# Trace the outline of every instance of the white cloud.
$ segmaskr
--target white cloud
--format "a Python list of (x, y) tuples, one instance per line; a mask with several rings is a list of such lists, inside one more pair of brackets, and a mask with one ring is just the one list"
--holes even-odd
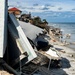
[[(16, 2), (14, 1), (10, 1), (9, 4), (10, 6), (14, 6), (18, 7), (22, 9), (22, 11), (33, 12), (41, 13), (42, 12), (51, 12), (49, 11), (57, 12), (61, 12), (70, 11), (75, 12), (75, 10), (72, 9), (75, 8), (75, 4), (73, 3), (74, 4), (70, 3), (72, 4), (68, 3), (67, 4), (68, 0), (67, 2), (65, 1), (66, 2), (62, 1), (62, 2), (57, 0), (56, 2), (56, 0), (52, 1), (53, 0), (49, 1), (47, 0), (46, 2), (42, 1), (38, 1), (40, 0), (36, 1), (34, 0), (34, 2), (31, 2), (31, 0), (29, 1), (30, 0), (26, 0), (26, 2), (23, 0), (22, 1), (20, 0), (21, 1), (16, 0)], [(24, 1), (24, 2), (23, 3), (23, 1)]]
[(61, 13), (56, 12), (53, 12), (49, 13), (45, 16), (50, 17), (57, 17), (61, 16)]

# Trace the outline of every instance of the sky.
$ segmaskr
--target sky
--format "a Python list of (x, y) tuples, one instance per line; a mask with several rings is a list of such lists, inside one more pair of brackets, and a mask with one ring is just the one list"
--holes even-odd
[(23, 11), (22, 13), (27, 13), (31, 12), (32, 16), (39, 16), (43, 19), (45, 19), (49, 22), (75, 22), (75, 0), (8, 0), (8, 3), (9, 7), (16, 7)]

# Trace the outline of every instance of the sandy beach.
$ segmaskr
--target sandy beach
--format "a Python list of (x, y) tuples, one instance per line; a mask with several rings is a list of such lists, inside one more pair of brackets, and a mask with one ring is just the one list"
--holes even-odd
[(61, 61), (62, 67), (57, 69), (50, 69), (51, 73), (51, 75), (75, 75), (75, 50), (70, 48), (71, 47), (67, 47), (69, 46), (65, 44), (58, 41), (52, 42), (54, 41), (51, 41), (55, 39), (51, 37), (53, 39), (50, 41), (51, 45), (52, 43), (54, 47), (60, 55), (61, 59)]

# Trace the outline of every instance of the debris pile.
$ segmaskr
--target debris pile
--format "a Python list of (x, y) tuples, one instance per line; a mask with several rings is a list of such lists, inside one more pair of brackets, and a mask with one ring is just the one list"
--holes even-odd
[[(8, 65), (6, 67), (8, 68), (9, 65), (11, 69), (12, 70), (11, 73), (16, 74), (20, 74), (19, 72), (21, 71), (21, 74), (25, 74), (23, 75), (28, 74), (32, 74), (32, 75), (37, 72), (39, 73), (43, 73), (43, 71), (45, 72), (44, 70), (46, 69), (46, 71), (48, 70), (49, 72), (49, 68), (52, 67), (56, 68), (57, 67), (61, 67), (60, 61), (61, 63), (61, 58), (58, 54), (54, 48), (53, 50), (53, 45), (49, 44), (49, 40), (50, 40), (49, 34), (45, 30), (35, 26), (28, 23), (23, 22), (21, 21), (17, 21), (14, 15), (13, 14), (9, 14), (8, 21), (8, 39), (7, 50), (5, 52), (3, 61), (4, 60)], [(31, 26), (31, 28), (34, 28), (34, 30), (30, 30), (30, 27), (29, 26)], [(35, 32), (33, 31), (36, 30)], [(30, 35), (31, 34), (33, 35)], [(45, 68), (42, 68), (43, 67)]]
[[(4, 70), (14, 75), (28, 75), (26, 74), (34, 75), (36, 73), (40, 73), (42, 75), (50, 75), (50, 73), (49, 68), (52, 67), (60, 67), (60, 64), (59, 66), (61, 59), (61, 58), (54, 48), (49, 42), (51, 38), (50, 37), (50, 36), (46, 30), (33, 25), (29, 23), (27, 23), (17, 20), (15, 16), (13, 15), (15, 14), (8, 13), (6, 14), (2, 14), (6, 17), (4, 18), (2, 15), (2, 22), (3, 22), (1, 26), (3, 30), (1, 31), (2, 37), (1, 36), (2, 40), (0, 38), (0, 46), (1, 44), (0, 49), (0, 67), (4, 68), (2, 69)], [(47, 23), (46, 20), (43, 20), (44, 23)], [(5, 74), (5, 72), (4, 71), (0, 74)], [(2, 12), (4, 13), (8, 12), (6, 11), (6, 10)], [(5, 3), (7, 2), (3, 2), (3, 4)], [(59, 32), (57, 29), (57, 33)], [(5, 5), (3, 8), (6, 7)], [(7, 19), (8, 17), (8, 21)], [(9, 75), (8, 73), (7, 75)], [(4, 23), (5, 22), (7, 23)], [(4, 36), (5, 35), (7, 36)]]

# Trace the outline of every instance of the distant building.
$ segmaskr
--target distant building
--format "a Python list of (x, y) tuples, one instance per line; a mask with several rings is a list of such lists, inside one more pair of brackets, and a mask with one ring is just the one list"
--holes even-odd
[(29, 22), (31, 19), (31, 13), (27, 14), (22, 14), (20, 18), (18, 19), (26, 22)]
[(9, 14), (10, 13), (12, 13), (17, 17), (19, 17), (20, 16), (22, 11), (15, 7), (8, 9)]

